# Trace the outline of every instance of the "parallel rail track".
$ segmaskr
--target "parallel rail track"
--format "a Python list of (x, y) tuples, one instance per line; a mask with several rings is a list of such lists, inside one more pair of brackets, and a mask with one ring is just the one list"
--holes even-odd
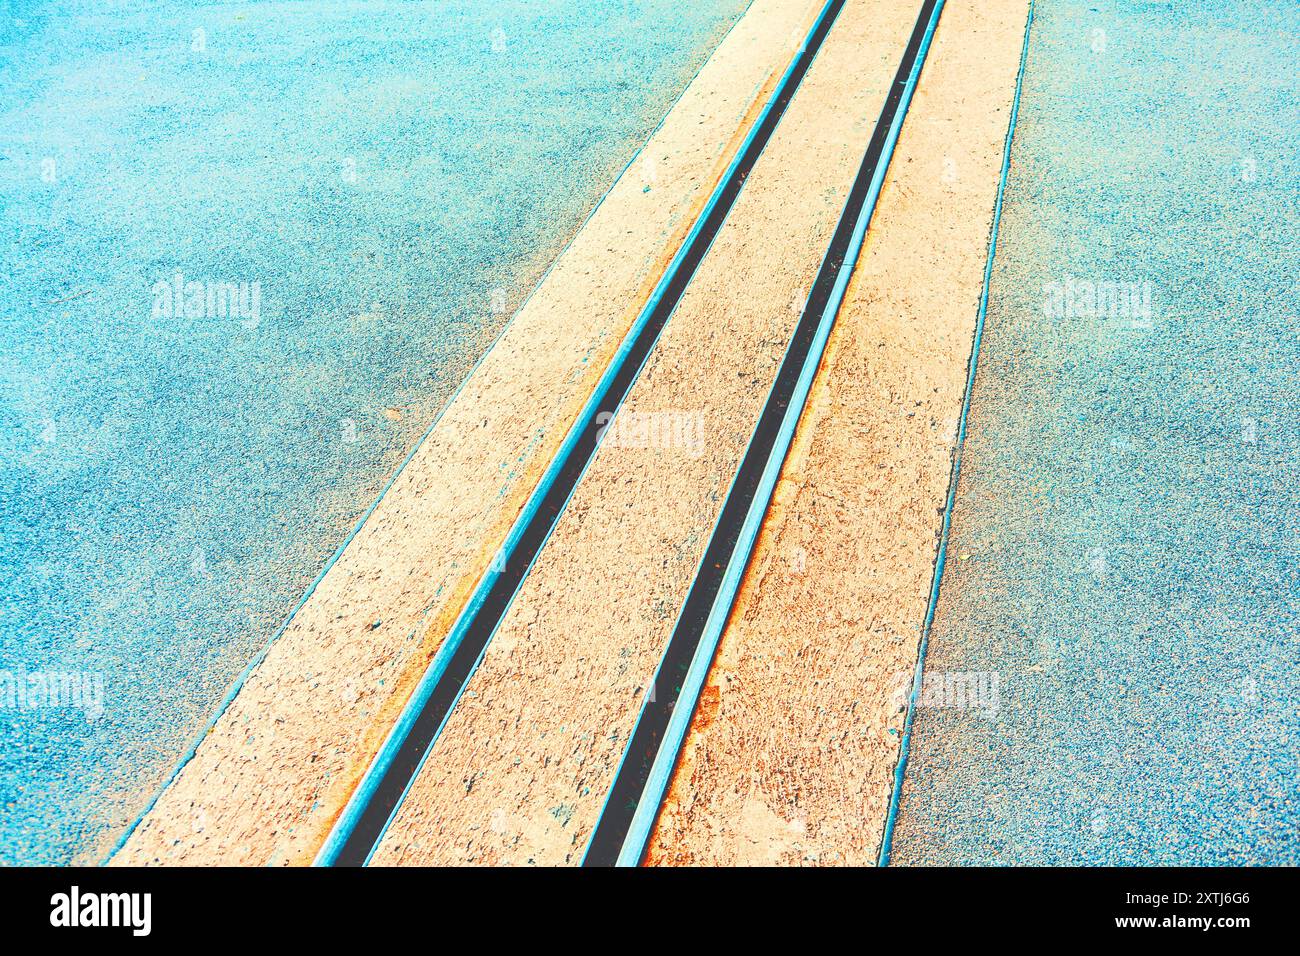
[[(943, 0), (925, 0), (836, 229), (655, 676), (654, 692), (644, 705), (584, 856), (583, 865), (636, 865), (641, 860), (706, 675), (725, 624), (860, 250), (903, 122), (943, 7)], [(365, 865), (378, 846), (595, 453), (601, 412), (616, 412), (636, 379), (846, 2), (829, 0), (598, 384), (512, 528), (493, 566), (484, 574), (318, 854), (316, 865)]]
[(482, 577), (317, 856), (315, 865), (365, 865), (391, 822), (537, 556), (597, 450), (600, 412), (616, 412), (636, 379), (664, 327), (731, 210), (752, 169), (765, 148), (844, 5), (846, 0), (828, 0), (682, 245), (665, 272), (505, 540), (494, 564)]

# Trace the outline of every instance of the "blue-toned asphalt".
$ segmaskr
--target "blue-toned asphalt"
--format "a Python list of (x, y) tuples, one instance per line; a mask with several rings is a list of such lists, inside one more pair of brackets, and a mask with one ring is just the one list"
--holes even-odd
[[(1297, 290), (1300, 91), (1295, 64), (1300, 8), (1289, 0), (1170, 2), (1038, 0), (943, 585), (925, 666), (927, 676), (988, 671), (999, 679), (995, 710), (937, 694), (917, 710), (893, 850), (894, 864), (1183, 864), (1300, 863), (1300, 294)], [(1067, 281), (1150, 283), (1151, 316), (1092, 315), (1081, 302), (1062, 315), (1051, 290)]]
[[(748, 0), (331, 3), (34, 2), (0, 6), (0, 238), (7, 274), (0, 315), (0, 676), (65, 672), (103, 679), (103, 717), (90, 723), (77, 708), (33, 709), (0, 701), (0, 864), (97, 859), (155, 790), (247, 661), (267, 640), (479, 356), (740, 13)], [(154, 284), (181, 273), (185, 279), (261, 283), (259, 319), (155, 314)]]

